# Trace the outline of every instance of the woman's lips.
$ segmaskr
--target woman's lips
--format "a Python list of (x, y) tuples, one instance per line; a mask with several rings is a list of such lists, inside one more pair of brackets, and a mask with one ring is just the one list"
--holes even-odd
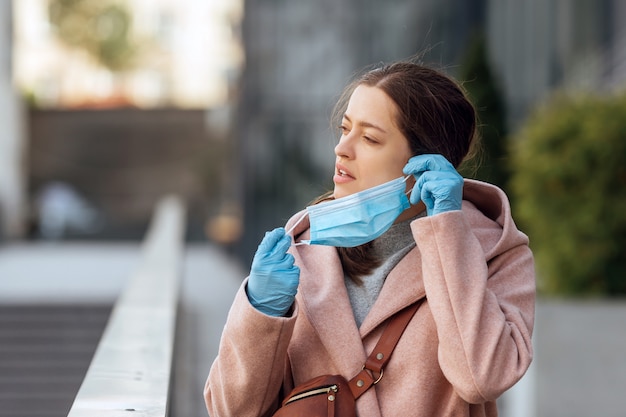
[(356, 180), (355, 179), (348, 171), (341, 167), (337, 166), (336, 168), (336, 172), (333, 178), (334, 183), (337, 184), (343, 184), (352, 181)]

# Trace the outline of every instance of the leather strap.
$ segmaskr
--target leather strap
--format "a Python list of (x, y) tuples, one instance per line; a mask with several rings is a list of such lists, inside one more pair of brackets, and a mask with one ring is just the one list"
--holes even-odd
[(389, 360), (391, 355), (408, 324), (424, 299), (423, 298), (402, 310), (394, 315), (387, 325), (371, 354), (367, 358), (362, 370), (349, 381), (349, 387), (356, 400), (373, 385), (377, 384), (383, 376), (383, 369)]

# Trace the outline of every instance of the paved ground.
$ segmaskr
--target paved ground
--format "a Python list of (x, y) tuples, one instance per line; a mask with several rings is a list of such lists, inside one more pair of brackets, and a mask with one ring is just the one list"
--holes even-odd
[(5, 244), (0, 247), (0, 302), (21, 303), (104, 303), (113, 302), (116, 298), (131, 272), (140, 260), (140, 245), (132, 243), (44, 243), (29, 244)]
[(626, 393), (626, 300), (589, 300), (585, 301), (561, 300), (541, 301), (538, 307), (535, 338), (536, 349), (535, 368), (537, 417), (587, 417), (591, 416), (612, 417), (626, 417), (626, 407), (624, 403), (624, 393)]

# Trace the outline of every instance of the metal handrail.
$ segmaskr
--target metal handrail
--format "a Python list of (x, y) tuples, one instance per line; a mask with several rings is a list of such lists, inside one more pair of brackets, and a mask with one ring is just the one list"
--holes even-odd
[(142, 259), (136, 271), (131, 275), (126, 287), (116, 302), (104, 332), (82, 384), (67, 417), (113, 417), (138, 415), (152, 417), (168, 415), (170, 385), (174, 348), (176, 316), (182, 268), (184, 212), (183, 204), (175, 197), (168, 197), (159, 202), (142, 247)]

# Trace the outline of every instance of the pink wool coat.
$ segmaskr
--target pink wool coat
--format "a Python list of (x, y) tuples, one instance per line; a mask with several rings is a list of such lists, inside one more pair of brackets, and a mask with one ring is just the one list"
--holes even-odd
[[(358, 372), (378, 339), (387, 319), (396, 312), (421, 298), (426, 297), (399, 342), (379, 384), (367, 391), (356, 403), (359, 417), (390, 417), (497, 416), (496, 399), (523, 376), (532, 359), (531, 337), (534, 319), (535, 283), (533, 259), (526, 236), (517, 229), (511, 216), (508, 200), (500, 189), (481, 182), (465, 180), (463, 209), (417, 219), (410, 224), (416, 245), (390, 273), (375, 304), (361, 326), (357, 328), (345, 286), (343, 273), (335, 248), (322, 246), (299, 246), (290, 248), (301, 271), (299, 288), (292, 314), (287, 317), (269, 317), (256, 310), (248, 301), (244, 282), (235, 299), (224, 328), (218, 356), (211, 369), (204, 392), (210, 417), (253, 417), (271, 415), (282, 398), (294, 385), (323, 374), (340, 374), (349, 379)], [(308, 238), (308, 221), (303, 221), (294, 232), (297, 240)], [(300, 216), (296, 215), (287, 224), (288, 229)]]

